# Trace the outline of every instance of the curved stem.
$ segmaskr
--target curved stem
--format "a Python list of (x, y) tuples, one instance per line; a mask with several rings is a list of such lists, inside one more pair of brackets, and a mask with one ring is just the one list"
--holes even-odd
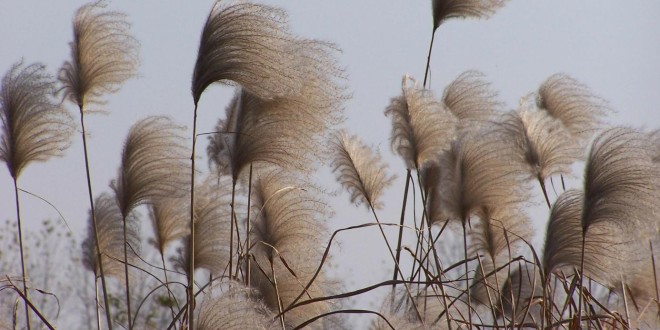
[(30, 322), (28, 303), (27, 300), (29, 299), (27, 287), (27, 274), (25, 266), (25, 262), (23, 245), (22, 232), (22, 227), (20, 213), (20, 208), (19, 197), (18, 193), (17, 180), (15, 176), (13, 179), (15, 196), (15, 200), (17, 221), (17, 228), (19, 244), (20, 257), (22, 273), (23, 293), (26, 298), (24, 302), (25, 304), (25, 310), (27, 329), (31, 329)]
[(97, 259), (101, 280), (107, 325), (110, 330), (113, 328), (110, 307), (108, 299), (107, 287), (105, 279), (102, 258), (102, 252), (100, 248), (95, 209), (94, 204), (89, 163), (89, 158), (87, 148), (86, 132), (84, 122), (84, 115), (83, 106), (79, 105), (80, 114), (80, 118), (82, 133), (83, 147), (85, 162), (86, 175), (90, 208), (93, 230), (94, 230)]

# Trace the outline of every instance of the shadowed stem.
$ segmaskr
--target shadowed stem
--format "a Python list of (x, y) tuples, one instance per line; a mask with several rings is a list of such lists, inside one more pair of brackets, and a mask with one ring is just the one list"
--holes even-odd
[(127, 310), (128, 322), (128, 326), (129, 330), (131, 330), (133, 325), (131, 315), (130, 292), (130, 288), (129, 277), (127, 251), (128, 251), (127, 232), (127, 221), (126, 216), (123, 216), (123, 228), (124, 250), (124, 259), (125, 277)]
[(102, 252), (100, 248), (95, 209), (94, 204), (90, 172), (89, 163), (89, 158), (87, 148), (86, 132), (84, 122), (84, 114), (83, 107), (81, 104), (79, 107), (82, 133), (83, 147), (85, 162), (86, 175), (90, 208), (93, 230), (94, 230), (97, 259), (101, 280), (103, 296), (105, 308), (106, 319), (109, 330), (113, 329), (110, 307), (108, 299), (107, 288), (104, 273), (102, 258)]
[(233, 244), (234, 222), (234, 209), (235, 197), (236, 179), (234, 179), (232, 183), (232, 191), (231, 202), (230, 207), (231, 205), (230, 222), (230, 241), (229, 264), (229, 273), (230, 279), (231, 279), (233, 272)]
[(194, 329), (194, 319), (193, 314), (195, 306), (194, 285), (194, 272), (195, 268), (194, 255), (194, 241), (195, 237), (194, 222), (194, 206), (195, 184), (195, 153), (198, 105), (195, 101), (194, 111), (192, 139), (191, 162), (191, 187), (190, 192), (191, 196), (190, 205), (190, 236), (188, 244), (189, 258), (188, 284), (187, 288), (188, 306), (188, 329)]
[(247, 259), (246, 274), (246, 286), (250, 286), (251, 267), (250, 248), (250, 229), (251, 231), (250, 222), (250, 218), (251, 196), (252, 182), (253, 166), (251, 162), (250, 164), (248, 184), (248, 191), (247, 210), (246, 233), (246, 255)]
[(169, 284), (166, 266), (164, 256), (164, 249), (161, 249), (161, 259), (163, 267), (165, 287), (166, 287), (168, 294), (168, 299), (170, 300), (169, 305), (172, 315), (173, 319), (174, 318), (176, 314), (174, 311), (172, 304), (174, 302), (174, 298), (172, 294), (170, 289)]
[(467, 244), (467, 234), (466, 227), (469, 220), (468, 218), (467, 221), (463, 221), (463, 227), (462, 225), (463, 230), (464, 248), (464, 255), (466, 261), (464, 265), (465, 267), (465, 272), (466, 294), (467, 298), (468, 312), (467, 310), (468, 316), (469, 324), (472, 324), (472, 315), (471, 296), (469, 291), (470, 287), (469, 278), (468, 255)]
[[(579, 323), (581, 319), (582, 310), (583, 292), (584, 265), (585, 245), (586, 236), (586, 232), (583, 230), (581, 249), (580, 267), (579, 276), (579, 288), (578, 292), (579, 292), (578, 300), (577, 319)], [(625, 291), (625, 286), (624, 289)]]
[(17, 228), (20, 254), (22, 274), (23, 289), (23, 293), (26, 298), (24, 302), (25, 304), (25, 311), (27, 328), (28, 330), (31, 328), (30, 323), (29, 311), (27, 299), (28, 301), (27, 279), (26, 281), (27, 275), (25, 265), (24, 251), (23, 246), (22, 231), (22, 227), (20, 213), (20, 207), (18, 191), (17, 183), (17, 179), (14, 175), (13, 179), (15, 196), (16, 211), (17, 221)]
[[(403, 230), (408, 193), (410, 180), (411, 180), (411, 170), (408, 168), (406, 176), (406, 181), (403, 200), (400, 220), (400, 224), (397, 244), (394, 270), (393, 279), (395, 283), (398, 278), (399, 267), (398, 266), (400, 262), (401, 249)], [(393, 291), (396, 286), (396, 284), (393, 285)]]
[(435, 30), (433, 30), (428, 52), (427, 61), (426, 65), (424, 78), (423, 83), (423, 87), (427, 87), (426, 86), (428, 75), (430, 68), (430, 62), (433, 45), (434, 40)]

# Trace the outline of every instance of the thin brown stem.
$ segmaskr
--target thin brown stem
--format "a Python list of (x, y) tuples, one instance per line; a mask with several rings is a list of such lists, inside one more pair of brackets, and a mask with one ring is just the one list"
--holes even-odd
[(252, 182), (253, 166), (251, 162), (250, 164), (248, 184), (248, 192), (247, 209), (246, 232), (246, 259), (247, 257), (246, 264), (246, 286), (250, 286), (251, 267), (250, 248), (251, 241), (250, 238), (250, 229), (251, 231), (250, 220), (251, 196)]
[(132, 316), (131, 307), (129, 275), (128, 266), (128, 260), (127, 255), (128, 257), (127, 226), (127, 221), (126, 216), (123, 216), (123, 228), (124, 250), (124, 258), (123, 263), (124, 261), (125, 274), (126, 300), (127, 306), (128, 326), (129, 330), (131, 330), (133, 325), (132, 322)]
[(31, 328), (30, 324), (30, 320), (28, 304), (27, 300), (29, 296), (28, 297), (27, 282), (27, 274), (25, 266), (24, 250), (23, 246), (22, 231), (22, 227), (20, 213), (20, 207), (18, 191), (17, 182), (17, 178), (15, 177), (13, 178), (15, 197), (15, 201), (17, 221), (17, 230), (18, 236), (20, 257), (22, 273), (23, 293), (26, 298), (24, 302), (25, 306), (26, 324), (28, 330)]
[(197, 118), (197, 113), (198, 107), (197, 102), (195, 102), (194, 110), (192, 140), (191, 161), (191, 187), (190, 192), (191, 196), (190, 203), (190, 236), (188, 244), (189, 261), (188, 282), (187, 290), (188, 302), (188, 328), (192, 330), (194, 327), (194, 319), (193, 314), (195, 306), (194, 283), (194, 276), (195, 264), (194, 251), (195, 247), (194, 212), (195, 180), (195, 152), (196, 140)]
[[(402, 241), (403, 229), (405, 218), (405, 213), (407, 201), (410, 179), (411, 181), (411, 172), (408, 168), (406, 176), (406, 182), (404, 190), (403, 202), (402, 205), (399, 230), (397, 244), (395, 260), (396, 260), (393, 275), (393, 279), (395, 282), (398, 278), (399, 269), (398, 265), (400, 262), (401, 248)], [(393, 291), (394, 289), (396, 285), (393, 285)]]
[(109, 330), (113, 330), (112, 320), (106, 284), (102, 259), (102, 252), (100, 248), (95, 209), (94, 204), (89, 163), (88, 149), (87, 144), (86, 133), (84, 121), (84, 112), (83, 107), (81, 104), (79, 107), (82, 133), (83, 147), (85, 161), (86, 177), (87, 181), (90, 210), (95, 238), (95, 242), (97, 255), (97, 261), (99, 269), (99, 273), (101, 278), (102, 289), (105, 308), (106, 319)]

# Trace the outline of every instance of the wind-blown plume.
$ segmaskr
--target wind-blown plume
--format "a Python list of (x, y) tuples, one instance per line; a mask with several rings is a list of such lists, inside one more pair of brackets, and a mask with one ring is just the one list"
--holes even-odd
[(442, 204), (450, 219), (462, 221), (464, 226), (471, 215), (484, 209), (492, 210), (514, 205), (518, 205), (528, 197), (525, 191), (525, 185), (521, 180), (519, 163), (511, 161), (511, 148), (507, 147), (495, 131), (483, 130), (466, 131), (456, 140), (452, 142), (451, 147), (442, 158), (443, 180), (444, 184), (441, 192)]
[(381, 204), (378, 200), (384, 189), (392, 183), (396, 176), (387, 175), (387, 164), (382, 161), (381, 157), (365, 145), (360, 140), (357, 136), (350, 135), (344, 131), (340, 131), (335, 142), (335, 157), (333, 165), (337, 180), (351, 195), (351, 202), (358, 204), (364, 203), (367, 207), (380, 208)]
[(166, 197), (162, 198), (155, 198), (149, 204), (149, 215), (154, 233), (154, 238), (149, 241), (163, 255), (167, 247), (170, 243), (189, 234), (188, 221), (188, 200), (184, 198), (175, 198)]
[(434, 32), (445, 20), (456, 18), (488, 18), (498, 9), (504, 5), (505, 1), (503, 0), (432, 0), (433, 22)]
[(577, 147), (573, 138), (560, 122), (543, 111), (533, 111), (526, 109), (519, 110), (506, 113), (500, 123), (501, 128), (506, 140), (512, 142), (517, 158), (527, 169), (530, 179), (537, 179), (543, 181), (552, 175), (571, 174), (570, 166), (582, 157), (581, 149)]
[[(259, 330), (274, 329), (280, 325), (272, 321), (274, 315), (259, 300), (254, 297), (257, 293), (237, 282), (232, 282), (225, 288), (220, 285), (214, 285), (221, 286), (222, 294), (215, 296), (209, 295), (204, 298), (200, 305), (197, 320), (195, 324), (197, 330), (215, 330), (220, 329), (231, 330), (252, 329)], [(210, 288), (209, 292), (217, 292), (218, 288)]]
[(564, 74), (555, 74), (542, 83), (538, 91), (536, 102), (538, 107), (563, 123), (563, 124), (577, 140), (579, 146), (583, 148), (593, 134), (597, 130), (603, 125), (603, 117), (607, 111), (606, 103), (601, 99), (592, 94), (588, 87), (569, 76)]
[[(278, 312), (278, 296), (284, 309), (291, 304), (301, 293), (314, 274), (323, 254), (323, 246), (317, 243), (326, 240), (329, 236), (323, 221), (330, 216), (330, 210), (326, 204), (313, 194), (315, 187), (281, 172), (273, 172), (264, 175), (257, 181), (253, 190), (254, 210), (252, 237), (253, 246), (252, 252), (256, 264), (267, 274), (268, 278), (254, 265), (251, 274), (251, 284), (261, 293), (266, 304), (273, 311)], [(294, 308), (284, 314), (285, 323), (294, 326), (332, 309), (331, 303), (321, 302)], [(307, 298), (316, 298), (332, 294), (337, 284), (321, 272), (312, 285), (306, 292), (301, 301)], [(326, 328), (333, 323), (331, 318), (317, 321), (312, 325), (316, 328)], [(277, 290), (271, 282), (276, 280)]]
[(490, 120), (494, 113), (501, 108), (502, 104), (497, 98), (498, 93), (491, 88), (491, 84), (484, 79), (485, 75), (478, 71), (466, 71), (460, 75), (449, 85), (445, 88), (442, 100), (446, 108), (459, 119), (459, 124), (458, 128), (461, 129), (483, 124), (483, 122)]
[(653, 162), (656, 147), (651, 144), (648, 134), (634, 129), (622, 127), (615, 127), (605, 131), (596, 138), (592, 146), (586, 165), (584, 183), (584, 206), (581, 224), (586, 233), (592, 225), (603, 223), (610, 223), (629, 231), (638, 232), (652, 232), (657, 229), (658, 220), (657, 216), (660, 212), (660, 206), (658, 202), (660, 195), (658, 180), (660, 176), (658, 165)]
[(186, 185), (189, 181), (187, 174), (187, 148), (183, 146), (184, 139), (181, 135), (183, 128), (174, 124), (169, 118), (160, 116), (152, 116), (141, 120), (132, 126), (126, 139), (122, 155), (122, 162), (117, 179), (112, 181), (111, 186), (115, 192), (118, 204), (123, 215), (130, 213), (136, 206), (146, 203), (151, 199), (163, 197), (174, 197), (185, 193)]
[(436, 162), (442, 151), (448, 146), (450, 139), (453, 135), (457, 120), (443, 108), (441, 103), (434, 98), (433, 93), (418, 86), (414, 79), (406, 75), (402, 80), (402, 95), (392, 99), (384, 114), (391, 118), (392, 122), (391, 144), (393, 149), (403, 158), (408, 168), (419, 170), (424, 167), (430, 162)]
[(32, 64), (24, 67), (21, 62), (13, 65), (9, 72), (3, 77), (0, 95), (0, 118), (2, 122), (2, 140), (0, 146), (0, 160), (5, 162), (12, 177), (17, 180), (22, 170), (32, 161), (45, 161), (54, 156), (61, 156), (63, 152), (69, 145), (73, 128), (72, 119), (68, 112), (51, 99), (55, 88), (55, 84), (51, 77), (45, 72), (45, 67), (41, 64)]
[(533, 232), (529, 219), (522, 209), (510, 204), (503, 207), (489, 207), (493, 210), (484, 209), (480, 213), (480, 221), (473, 225), (470, 233), (472, 254), (481, 254), (481, 266), (477, 270), (473, 281), (476, 283), (469, 292), (476, 300), (485, 305), (489, 305), (489, 292), (493, 303), (497, 303), (508, 273), (508, 266), (490, 276), (489, 273), (505, 265), (520, 254), (520, 246), (521, 240), (532, 236)]
[(196, 105), (204, 91), (211, 83), (229, 81), (238, 83), (259, 98), (268, 99), (293, 93), (299, 91), (303, 80), (301, 76), (302, 70), (296, 62), (297, 56), (293, 51), (295, 38), (288, 31), (287, 16), (283, 10), (264, 5), (242, 2), (229, 3), (217, 1), (210, 13), (202, 32), (199, 49), (192, 80), (192, 95)]
[(74, 40), (70, 43), (72, 59), (64, 63), (59, 73), (59, 79), (63, 85), (62, 89), (65, 97), (79, 106), (82, 112), (84, 104), (93, 103), (102, 103), (101, 98), (103, 94), (116, 92), (121, 84), (135, 75), (138, 62), (138, 43), (129, 33), (130, 26), (126, 20), (126, 14), (110, 11), (100, 12), (102, 6), (97, 2), (82, 6), (76, 13), (74, 20)]
[[(118, 260), (123, 260), (124, 248), (123, 224), (122, 215), (118, 207), (114, 198), (108, 194), (102, 194), (95, 199), (95, 214), (97, 228), (99, 239), (98, 244), (102, 253), (104, 274), (115, 277), (119, 282), (124, 280), (124, 264)], [(88, 222), (88, 231), (87, 238), (83, 241), (82, 246), (83, 255), (82, 262), (85, 267), (99, 276), (99, 268), (94, 231), (91, 213)], [(131, 214), (126, 218), (127, 226), (127, 242), (133, 247), (138, 249), (140, 240), (139, 235), (137, 218)], [(129, 259), (128, 262), (133, 264), (136, 260), (136, 256), (131, 249), (128, 255)]]
[[(231, 212), (229, 195), (231, 184), (226, 176), (218, 180), (209, 178), (200, 185), (196, 185), (194, 211), (194, 229), (195, 233), (194, 240), (194, 249), (195, 269), (203, 268), (209, 270), (214, 274), (223, 275), (229, 262), (230, 241), (230, 226)], [(189, 273), (189, 235), (184, 240), (183, 248), (179, 252), (174, 261), (176, 266)], [(236, 233), (232, 232), (234, 236), (234, 245), (237, 244)], [(236, 245), (232, 251), (237, 251)], [(240, 209), (236, 206), (235, 210)]]

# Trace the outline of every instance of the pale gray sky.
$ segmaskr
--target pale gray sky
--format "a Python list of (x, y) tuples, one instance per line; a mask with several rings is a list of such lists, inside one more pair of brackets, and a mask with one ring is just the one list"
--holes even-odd
[[(660, 90), (660, 19), (660, 2), (656, 0), (622, 1), (604, 0), (519, 0), (510, 2), (489, 20), (447, 21), (437, 32), (431, 66), (432, 88), (439, 96), (447, 84), (465, 70), (475, 69), (485, 73), (509, 108), (515, 107), (520, 97), (535, 90), (542, 81), (553, 73), (564, 72), (586, 84), (596, 93), (608, 101), (616, 113), (609, 117), (609, 123), (660, 128), (660, 106), (655, 102)], [(285, 8), (289, 12), (291, 29), (298, 35), (335, 42), (343, 51), (338, 61), (346, 67), (352, 99), (346, 103), (347, 127), (381, 150), (390, 162), (390, 169), (400, 177), (385, 197), (386, 207), (380, 214), (382, 221), (398, 222), (404, 170), (403, 162), (393, 156), (389, 148), (390, 122), (382, 114), (390, 99), (400, 93), (401, 76), (406, 72), (422, 80), (431, 27), (430, 0), (371, 0), (299, 1), (269, 0), (264, 2)], [(192, 122), (192, 101), (190, 83), (201, 30), (214, 1), (124, 0), (109, 2), (108, 8), (127, 13), (133, 25), (132, 31), (141, 44), (140, 78), (127, 82), (119, 93), (108, 97), (107, 114), (87, 116), (86, 125), (91, 133), (89, 141), (94, 194), (108, 191), (109, 180), (116, 175), (122, 143), (131, 124), (148, 115), (165, 114), (190, 127)], [(6, 0), (0, 3), (0, 70), (2, 74), (23, 57), (27, 63), (44, 62), (53, 75), (70, 56), (68, 44), (72, 39), (72, 16), (83, 1), (70, 1)], [(19, 186), (42, 196), (60, 208), (77, 235), (84, 231), (88, 206), (80, 136), (76, 134), (73, 144), (64, 157), (46, 163), (30, 165), (20, 178)], [(345, 235), (337, 258), (345, 262), (337, 270), (346, 274), (348, 290), (385, 280), (391, 276), (379, 233), (373, 228)], [(202, 98), (199, 115), (200, 132), (211, 131), (232, 95), (232, 88), (218, 85), (207, 90)], [(373, 220), (364, 208), (354, 208), (348, 204), (348, 196), (343, 193), (329, 199), (336, 210), (336, 219), (329, 219), (330, 228), (337, 228)], [(58, 215), (43, 203), (23, 194), (23, 213), (26, 230), (46, 217), (55, 219)], [(0, 218), (15, 220), (13, 191), (8, 171), (0, 170)], [(542, 225), (548, 216), (542, 207), (532, 211), (533, 222)], [(323, 184), (331, 190), (339, 190), (329, 175), (322, 174)], [(366, 303), (374, 300), (360, 298), (357, 302)], [(388, 271), (380, 272), (386, 262)], [(197, 151), (205, 152), (203, 143)]]

